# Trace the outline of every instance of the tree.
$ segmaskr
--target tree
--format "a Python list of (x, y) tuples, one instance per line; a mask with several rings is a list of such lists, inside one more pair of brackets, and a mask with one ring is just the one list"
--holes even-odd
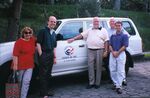
[(80, 0), (79, 3), (79, 10), (78, 8), (79, 12), (78, 10), (79, 16), (80, 17), (88, 17), (95, 16), (99, 16), (101, 7), (101, 0)]
[(145, 8), (146, 11), (149, 12), (150, 12), (150, 1), (148, 0), (144, 0)]
[(7, 37), (7, 41), (11, 40), (15, 40), (18, 34), (19, 24), (21, 11), (23, 0), (13, 0), (11, 5), (10, 6), (8, 10), (9, 14), (8, 12), (8, 27), (7, 31), (8, 29), (7, 34), (8, 32)]
[(114, 5), (113, 9), (116, 10), (120, 10), (121, 6), (121, 0), (114, 0)]

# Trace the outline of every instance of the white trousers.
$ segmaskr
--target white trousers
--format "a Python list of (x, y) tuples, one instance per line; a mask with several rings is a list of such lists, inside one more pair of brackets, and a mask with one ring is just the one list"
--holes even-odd
[(110, 53), (109, 64), (109, 66), (111, 78), (113, 82), (116, 86), (116, 88), (121, 88), (122, 86), (123, 79), (125, 78), (125, 68), (126, 56), (125, 52), (124, 52), (120, 53), (120, 54), (117, 58), (113, 57), (112, 53)]
[(27, 98), (27, 96), (29, 88), (30, 82), (32, 76), (32, 72), (33, 70), (31, 67), (30, 69), (22, 70), (17, 71), (19, 72), (18, 78), (19, 84), (20, 82), (20, 87), (21, 91), (20, 94), (20, 98)]

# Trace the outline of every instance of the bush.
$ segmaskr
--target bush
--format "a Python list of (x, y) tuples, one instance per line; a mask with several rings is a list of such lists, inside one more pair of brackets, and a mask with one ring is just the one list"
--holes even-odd
[[(24, 3), (23, 5), (23, 9), (21, 14), (21, 18), (20, 21), (19, 30), (25, 26), (29, 26), (33, 28), (35, 35), (37, 31), (47, 25), (46, 24), (46, 23), (48, 16), (53, 15), (55, 15), (58, 19), (67, 18), (76, 18), (77, 16), (77, 6), (75, 5), (53, 5), (55, 6), (47, 5), (40, 5), (36, 4)], [(106, 9), (101, 9), (100, 16), (103, 17), (113, 17), (111, 16), (118, 17), (128, 17), (132, 19), (136, 25), (139, 32), (143, 40), (144, 46), (144, 51), (146, 51), (150, 50), (150, 45), (149, 47), (150, 39), (150, 23), (149, 14), (144, 12), (124, 11), (123, 10), (119, 11), (110, 10)], [(1, 16), (0, 17), (1, 24), (0, 25), (0, 42), (5, 42), (5, 40), (9, 34), (7, 34), (7, 30), (8, 22), (7, 17), (3, 17), (5, 12), (4, 10), (2, 15), (0, 11)], [(88, 11), (92, 11), (94, 9), (92, 9)]]
[(24, 5), (23, 3), (22, 13), (21, 17), (24, 18), (28, 18), (37, 19), (41, 18), (41, 19), (49, 17), (51, 15), (58, 16), (56, 17), (60, 19), (63, 18), (67, 18), (76, 17), (76, 6), (72, 5), (41, 5), (35, 4), (25, 3)]
[(79, 17), (88, 17), (93, 16), (91, 17), (95, 16), (98, 16), (99, 10), (100, 10), (99, 5), (96, 0), (92, 1), (94, 0), (90, 0), (87, 2), (81, 2), (79, 6), (78, 5), (79, 9), (78, 7)]

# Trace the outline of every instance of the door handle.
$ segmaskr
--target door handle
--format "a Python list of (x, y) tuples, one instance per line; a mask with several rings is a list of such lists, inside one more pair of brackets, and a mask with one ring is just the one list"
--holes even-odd
[(79, 45), (79, 47), (84, 47), (86, 45), (82, 44), (84, 45)]

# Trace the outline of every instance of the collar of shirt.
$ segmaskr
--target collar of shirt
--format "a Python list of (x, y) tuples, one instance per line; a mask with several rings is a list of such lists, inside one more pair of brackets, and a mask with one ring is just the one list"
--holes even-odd
[(50, 31), (51, 36), (53, 34), (54, 30), (52, 28)]
[(97, 28), (92, 28), (92, 30), (101, 30), (103, 28), (101, 27)]
[(54, 31), (55, 33), (55, 30), (53, 29), (51, 29), (47, 27), (45, 27), (50, 34), (52, 35)]
[(120, 35), (124, 33), (121, 32), (116, 32), (116, 35)]

